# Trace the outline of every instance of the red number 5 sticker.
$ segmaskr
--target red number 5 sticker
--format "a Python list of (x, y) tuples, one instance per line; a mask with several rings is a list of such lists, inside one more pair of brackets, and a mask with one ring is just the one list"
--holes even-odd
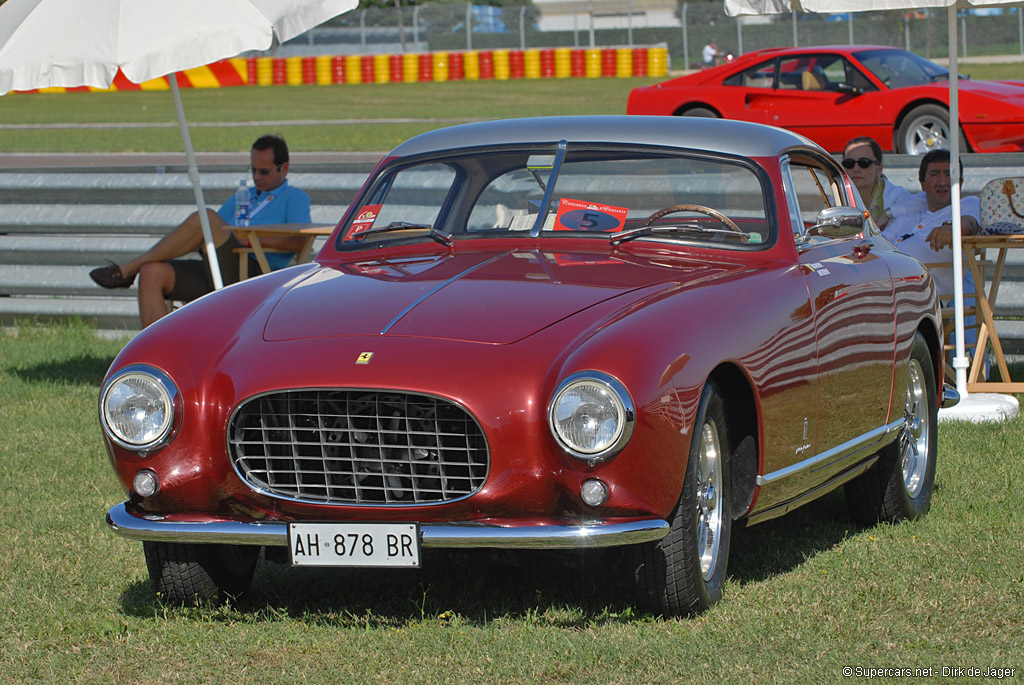
[(557, 231), (577, 231), (610, 232), (621, 230), (624, 224), (628, 212), (627, 208), (607, 205), (565, 198), (560, 200), (553, 229)]

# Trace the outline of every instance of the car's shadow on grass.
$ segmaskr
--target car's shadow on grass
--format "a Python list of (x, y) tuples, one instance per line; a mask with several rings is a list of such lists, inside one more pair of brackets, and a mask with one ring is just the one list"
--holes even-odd
[[(523, 551), (515, 552), (423, 550), (421, 569), (356, 569), (300, 568), (261, 559), (250, 590), (244, 596), (229, 602), (231, 609), (255, 620), (276, 620), (283, 616), (312, 623), (367, 627), (393, 627), (430, 619), (450, 620), (457, 615), (462, 622), (484, 624), (500, 618), (523, 619), (545, 613), (544, 624), (570, 627), (637, 618), (632, 596), (620, 581), (623, 571), (620, 553), (605, 550), (578, 552)], [(164, 610), (148, 582), (137, 582), (127, 587), (121, 598), (124, 612), (136, 616), (161, 616)]]
[(863, 528), (849, 516), (844, 493), (841, 488), (783, 516), (750, 527), (734, 526), (730, 560), (730, 575), (734, 581), (743, 584), (760, 581), (791, 571), (816, 554), (833, 548), (846, 538)]
[(27, 382), (36, 383), (47, 383), (100, 386), (107, 371), (115, 357), (106, 355), (84, 354), (57, 361), (50, 361), (12, 370), (11, 374)]
[[(545, 624), (572, 628), (642, 619), (645, 615), (635, 602), (629, 557), (620, 550), (554, 551), (448, 551), (424, 550), (423, 566), (417, 570), (295, 568), (261, 559), (250, 592), (229, 604), (231, 612), (239, 612), (250, 620), (276, 620), (283, 616), (302, 621), (361, 627), (394, 627), (425, 620), (457, 620), (482, 625), (500, 619), (541, 620)], [(730, 565), (730, 580), (741, 585), (763, 580), (790, 572), (817, 554), (830, 549), (862, 529), (848, 517), (841, 489), (786, 516), (748, 528), (734, 527)], [(123, 611), (136, 616), (162, 616), (163, 609), (148, 583), (140, 582), (129, 586), (122, 597)]]

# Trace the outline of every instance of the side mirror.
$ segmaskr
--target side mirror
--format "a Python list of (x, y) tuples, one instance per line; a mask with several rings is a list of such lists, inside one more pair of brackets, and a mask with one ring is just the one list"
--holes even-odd
[(831, 238), (846, 238), (854, 236), (863, 232), (865, 223), (865, 211), (856, 207), (840, 206), (823, 209), (816, 217), (816, 224), (810, 228), (807, 232)]
[(847, 83), (838, 83), (835, 87), (838, 92), (846, 94), (855, 96), (861, 94), (861, 90), (855, 86)]

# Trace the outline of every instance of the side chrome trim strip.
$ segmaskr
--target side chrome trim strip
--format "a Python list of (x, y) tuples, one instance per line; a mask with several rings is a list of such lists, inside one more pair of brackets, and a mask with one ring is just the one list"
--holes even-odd
[[(536, 526), (506, 527), (481, 524), (421, 524), (420, 529), (423, 548), (438, 548), (569, 549), (611, 547), (659, 540), (669, 532), (669, 522), (659, 519), (645, 519), (621, 523), (607, 523), (598, 520), (575, 526)], [(105, 519), (113, 532), (131, 539), (170, 542), (211, 543), (288, 547), (287, 522), (200, 521), (192, 522), (163, 520), (157, 517), (144, 517), (132, 514), (122, 502), (109, 510)]]
[(757, 477), (757, 486), (764, 486), (773, 484), (785, 478), (804, 471), (812, 472), (828, 466), (849, 456), (877, 444), (886, 444), (888, 437), (898, 432), (905, 422), (902, 417), (897, 421), (874, 430), (855, 439), (842, 444), (824, 452), (782, 469)]
[(747, 522), (748, 526), (752, 525), (781, 516), (831, 491), (865, 472), (878, 461), (876, 456), (857, 465), (853, 468), (842, 473), (812, 490), (794, 499), (776, 505), (770, 508), (762, 510), (748, 517)]

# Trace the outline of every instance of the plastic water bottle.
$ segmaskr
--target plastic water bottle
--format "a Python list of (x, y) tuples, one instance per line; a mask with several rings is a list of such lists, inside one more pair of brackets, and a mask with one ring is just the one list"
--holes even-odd
[(235, 202), (234, 211), (234, 224), (237, 226), (249, 226), (250, 220), (250, 193), (245, 179), (242, 179), (234, 197)]

